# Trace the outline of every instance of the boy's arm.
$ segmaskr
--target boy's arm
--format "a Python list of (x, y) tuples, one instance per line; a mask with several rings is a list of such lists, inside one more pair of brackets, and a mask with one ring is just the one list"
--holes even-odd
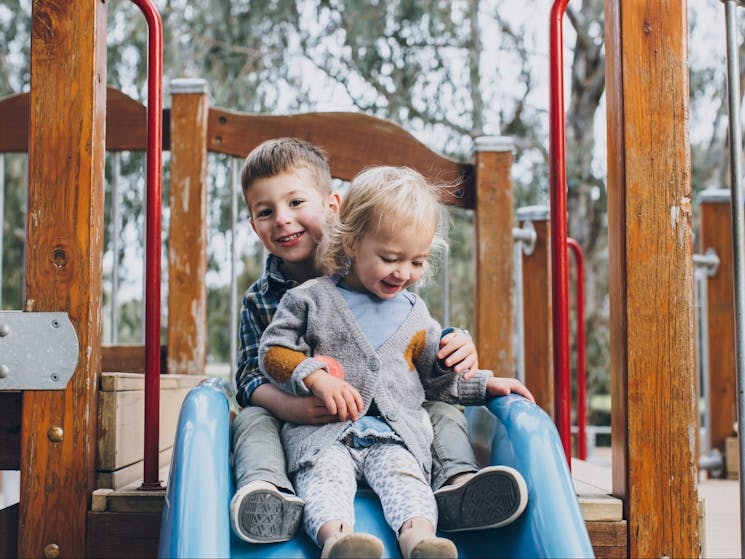
[(336, 416), (329, 414), (323, 402), (314, 396), (299, 397), (288, 394), (275, 386), (262, 374), (258, 364), (258, 352), (261, 335), (274, 314), (270, 306), (262, 305), (248, 293), (243, 298), (241, 313), (238, 364), (236, 375), (237, 399), (241, 406), (256, 405), (263, 407), (275, 416), (285, 421), (301, 424), (323, 424), (339, 420)]

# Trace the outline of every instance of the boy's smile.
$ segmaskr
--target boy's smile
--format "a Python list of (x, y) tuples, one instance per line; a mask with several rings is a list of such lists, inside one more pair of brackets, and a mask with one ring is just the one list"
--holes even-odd
[(269, 252), (281, 258), (293, 279), (302, 280), (307, 275), (316, 275), (314, 260), (316, 249), (323, 235), (325, 224), (329, 213), (338, 211), (338, 194), (332, 194), (326, 197), (316, 188), (314, 175), (306, 168), (300, 167), (291, 171), (255, 180), (246, 194), (253, 229)]

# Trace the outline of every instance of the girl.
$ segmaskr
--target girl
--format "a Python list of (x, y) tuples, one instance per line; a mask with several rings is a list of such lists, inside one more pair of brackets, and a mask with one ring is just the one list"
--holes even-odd
[[(422, 404), (425, 398), (466, 404), (482, 404), (487, 397), (517, 393), (534, 400), (529, 391), (516, 379), (494, 377), (490, 371), (470, 371), (462, 376), (440, 367), (436, 358), (441, 332), (439, 324), (431, 318), (423, 301), (406, 289), (424, 277), (432, 248), (446, 247), (440, 228), (443, 209), (439, 201), (442, 188), (428, 183), (419, 173), (407, 168), (375, 167), (356, 176), (336, 218), (317, 254), (332, 275), (308, 281), (286, 293), (270, 326), (264, 332), (258, 354), (262, 372), (282, 389), (297, 395), (313, 394), (322, 399), (331, 414), (348, 415), (352, 420), (319, 426), (286, 424), (282, 436), (297, 493), (305, 502), (304, 530), (322, 547), (322, 558), (351, 557), (380, 557), (384, 546), (375, 536), (353, 533), (356, 480), (364, 478), (380, 499), (387, 523), (398, 534), (402, 557), (458, 557), (452, 541), (434, 536), (438, 511), (428, 480), (430, 476), (432, 428)], [(511, 520), (525, 509), (527, 497), (524, 481), (514, 469), (523, 497)]]

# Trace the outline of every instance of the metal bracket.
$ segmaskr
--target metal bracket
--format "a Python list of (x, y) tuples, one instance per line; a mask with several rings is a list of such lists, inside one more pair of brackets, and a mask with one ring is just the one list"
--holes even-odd
[(523, 223), (521, 227), (512, 229), (513, 237), (513, 242), (521, 244), (523, 253), (527, 256), (531, 256), (534, 252), (537, 240), (537, 234), (535, 228), (531, 220), (528, 220)]
[(66, 312), (40, 312), (0, 311), (0, 391), (9, 390), (61, 390), (65, 389), (76, 368), (79, 354), (79, 346), (76, 332)]

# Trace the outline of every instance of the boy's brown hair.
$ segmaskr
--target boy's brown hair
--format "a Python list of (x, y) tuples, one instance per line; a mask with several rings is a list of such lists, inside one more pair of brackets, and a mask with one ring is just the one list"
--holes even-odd
[(310, 171), (315, 180), (314, 186), (323, 194), (330, 194), (332, 190), (331, 177), (327, 156), (324, 150), (306, 141), (296, 138), (284, 137), (265, 141), (252, 150), (245, 159), (241, 172), (241, 183), (243, 192), (245, 196), (252, 183), (258, 179), (271, 177), (300, 168), (305, 168)]

